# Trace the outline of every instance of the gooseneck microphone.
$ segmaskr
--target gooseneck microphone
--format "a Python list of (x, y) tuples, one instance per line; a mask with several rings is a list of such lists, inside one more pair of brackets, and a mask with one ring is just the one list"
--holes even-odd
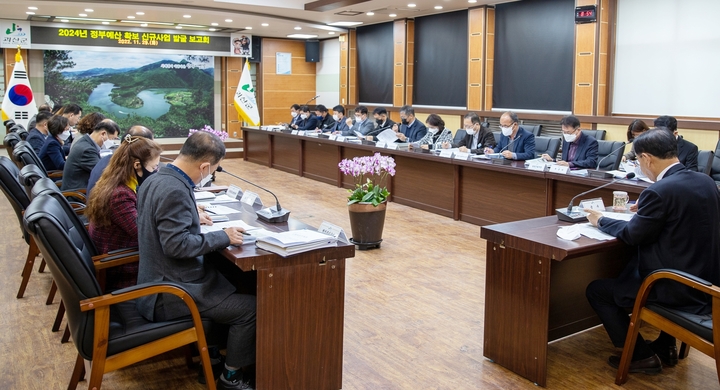
[(624, 148), (627, 144), (632, 144), (632, 140), (628, 142), (623, 142), (621, 146), (614, 149), (610, 153), (599, 160), (595, 170), (588, 170), (588, 177), (599, 178), (603, 178), (608, 179), (614, 177), (610, 172), (600, 170), (600, 167), (603, 161), (604, 161), (611, 156), (613, 156), (615, 152), (619, 150)]
[(229, 175), (235, 178), (267, 192), (271, 194), (276, 201), (275, 209), (268, 207), (264, 209), (256, 211), (258, 218), (263, 221), (270, 223), (277, 223), (286, 222), (289, 217), (290, 211), (286, 209), (282, 209), (278, 199), (274, 193), (258, 185), (240, 177), (225, 170), (221, 166), (217, 166), (216, 172), (221, 172)]
[(509, 150), (508, 148), (515, 142), (522, 137), (518, 135), (519, 136), (517, 136), (503, 148), (497, 153), (502, 153), (505, 149)]
[(587, 220), (585, 212), (573, 212), (574, 201), (578, 198), (600, 189), (604, 188), (613, 184), (620, 180), (631, 179), (635, 177), (635, 173), (631, 172), (624, 177), (620, 179), (616, 179), (602, 185), (581, 193), (572, 198), (567, 208), (556, 209), (556, 214), (561, 221), (570, 222), (574, 223), (583, 222)]
[(305, 105), (307, 105), (311, 102), (315, 100), (321, 96), (319, 95), (317, 95), (315, 96), (306, 102)]

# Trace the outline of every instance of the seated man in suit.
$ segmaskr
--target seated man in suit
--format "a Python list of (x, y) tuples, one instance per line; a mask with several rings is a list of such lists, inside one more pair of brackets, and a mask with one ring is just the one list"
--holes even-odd
[(342, 105), (338, 105), (333, 108), (333, 119), (335, 120), (335, 124), (330, 130), (333, 134), (346, 135), (350, 135), (350, 129), (352, 126), (352, 120), (349, 125), (346, 123), (345, 110)]
[(291, 107), (291, 121), (287, 124), (285, 124), (289, 127), (290, 127), (296, 128), (292, 126), (297, 124), (297, 122), (299, 122), (301, 118), (300, 117), (300, 106), (297, 104), (293, 104)]
[(372, 141), (377, 141), (376, 135), (385, 130), (386, 129), (391, 129), (395, 124), (395, 122), (388, 118), (388, 113), (386, 108), (382, 107), (376, 107), (373, 111), (373, 116), (375, 120), (375, 130), (372, 135), (367, 136), (366, 139)]
[[(243, 241), (243, 229), (234, 227), (203, 234), (193, 192), (194, 187), (208, 183), (225, 154), (225, 145), (216, 135), (205, 132), (197, 132), (188, 137), (175, 160), (145, 180), (138, 190), (137, 201), (139, 258), (138, 283), (158, 282), (165, 281), (178, 284), (193, 297), (202, 317), (210, 319), (217, 323), (229, 325), (225, 366), (217, 385), (217, 389), (249, 389), (255, 357), (256, 299), (253, 295), (238, 294), (234, 286), (204, 256), (212, 252), (224, 249), (229, 245), (241, 246)], [(136, 303), (138, 311), (150, 321), (166, 321), (190, 315), (187, 306), (178, 298), (168, 294), (158, 294), (139, 298)]]
[(677, 119), (671, 116), (661, 116), (654, 120), (654, 126), (657, 128), (663, 128), (673, 134), (677, 140), (678, 156), (679, 161), (689, 170), (696, 171), (698, 170), (698, 165), (697, 161), (698, 157), (698, 148), (696, 145), (689, 141), (684, 140), (682, 136), (679, 136), (677, 128)]
[(28, 133), (26, 140), (31, 146), (37, 155), (39, 156), (42, 148), (48, 135), (48, 127), (47, 127), (49, 119), (53, 116), (51, 112), (47, 111), (40, 111), (35, 117), (35, 122), (34, 126)]
[(400, 112), (401, 120), (401, 124), (399, 127), (396, 123), (392, 128), (396, 133), (398, 140), (395, 142), (416, 142), (423, 138), (427, 133), (427, 127), (420, 121), (416, 120), (414, 108), (408, 105), (406, 105), (401, 107)]
[(302, 106), (300, 110), (300, 121), (295, 124), (294, 128), (298, 130), (315, 130), (318, 126), (320, 122), (317, 117), (311, 112), (308, 106)]
[(317, 105), (316, 108), (315, 113), (317, 117), (319, 122), (317, 128), (322, 131), (327, 131), (332, 128), (335, 124), (335, 120), (332, 116), (328, 114), (328, 110), (326, 106), (322, 105)]
[(113, 121), (109, 119), (105, 119), (96, 126), (92, 133), (83, 135), (76, 140), (67, 158), (63, 171), (62, 190), (78, 189), (87, 187), (91, 171), (100, 159), (100, 152), (101, 148), (108, 148), (115, 143), (111, 141), (118, 139), (120, 131), (118, 125)]
[[(599, 212), (589, 210), (588, 220), (602, 231), (615, 237), (630, 245), (637, 246), (637, 251), (618, 278), (593, 281), (587, 288), (586, 296), (600, 318), (613, 344), (621, 349), (624, 345), (630, 321), (627, 310), (632, 307), (642, 281), (649, 273), (662, 268), (676, 269), (702, 278), (716, 285), (720, 282), (720, 266), (717, 260), (720, 256), (720, 195), (714, 181), (707, 175), (687, 170), (678, 160), (676, 143), (672, 133), (661, 130), (648, 130), (636, 138), (634, 147), (641, 170), (649, 178), (656, 182), (641, 193), (637, 214), (628, 222), (605, 217)], [(707, 314), (711, 312), (711, 301), (706, 295), (686, 286), (669, 281), (659, 281), (653, 288), (648, 301), (660, 303), (664, 306), (696, 314)], [(658, 373), (661, 369), (661, 359), (670, 366), (678, 362), (675, 338), (662, 332), (658, 339), (648, 345), (639, 334), (631, 361), (630, 372)], [(619, 364), (620, 356), (611, 356), (608, 363), (616, 369)]]
[[(594, 137), (583, 134), (580, 128), (580, 121), (574, 116), (570, 115), (562, 118), (561, 125), (563, 134), (562, 157), (556, 164), (563, 166), (568, 166), (572, 169), (595, 169), (597, 165), (598, 143)], [(548, 161), (553, 161), (554, 157), (543, 153), (542, 158)]]
[(464, 118), (463, 123), (466, 135), (456, 144), (451, 145), (448, 143), (443, 144), (443, 148), (447, 148), (454, 147), (459, 148), (459, 152), (469, 152), (475, 154), (482, 154), (485, 147), (490, 148), (494, 148), (497, 144), (493, 134), (486, 128), (482, 126), (482, 123), (479, 117), (476, 113), (469, 113)]
[(346, 121), (346, 124), (350, 127), (348, 135), (356, 135), (356, 132), (366, 135), (375, 128), (375, 124), (368, 117), (368, 112), (367, 107), (361, 105), (355, 107), (354, 114), (355, 120), (353, 122), (349, 117)]
[(500, 128), (502, 133), (500, 141), (494, 148), (485, 148), (485, 154), (496, 153), (501, 153), (504, 158), (515, 160), (526, 160), (535, 158), (535, 137), (531, 132), (527, 131), (519, 126), (518, 117), (514, 112), (509, 111), (502, 114), (500, 121)]

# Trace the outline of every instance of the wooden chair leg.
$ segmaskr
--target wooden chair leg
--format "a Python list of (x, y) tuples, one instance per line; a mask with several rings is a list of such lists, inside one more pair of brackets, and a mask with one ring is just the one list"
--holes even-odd
[(39, 250), (33, 238), (30, 238), (29, 247), (25, 265), (22, 274), (22, 281), (17, 296), (18, 299), (23, 297), (25, 290), (27, 286), (34, 262), (35, 258), (39, 254)]
[(78, 384), (83, 378), (85, 373), (84, 360), (79, 353), (71, 376), (70, 382), (68, 386), (68, 390), (76, 390)]
[(678, 355), (679, 359), (686, 359), (689, 354), (690, 347), (684, 342), (681, 342), (680, 350)]
[(185, 357), (186, 364), (188, 368), (188, 369), (192, 369), (194, 366), (193, 356), (192, 347), (191, 349), (192, 344), (188, 344), (183, 348)]
[(38, 270), (39, 273), (43, 273), (45, 269), (46, 265), (46, 263), (44, 259), (41, 262), (41, 263)]
[(627, 380), (633, 352), (639, 331), (641, 320), (639, 320), (639, 313), (633, 313), (625, 342), (616, 377), (615, 383), (618, 385), (624, 384)]
[(60, 328), (60, 327), (62, 320), (65, 311), (64, 302), (61, 300), (52, 329), (53, 332), (57, 332)]
[[(53, 279), (51, 286), (48, 296), (48, 297), (46, 301), (46, 305), (50, 305), (53, 303), (55, 295), (57, 290), (57, 286), (54, 280)], [(44, 264), (44, 259), (43, 262)]]
[(67, 343), (69, 340), (71, 335), (69, 330), (69, 326), (67, 324), (63, 335), (61, 339), (61, 344)]

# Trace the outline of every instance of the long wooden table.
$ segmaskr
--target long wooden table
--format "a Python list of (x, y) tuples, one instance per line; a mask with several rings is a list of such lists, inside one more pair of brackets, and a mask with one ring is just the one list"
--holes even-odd
[(629, 258), (632, 248), (618, 240), (602, 241), (593, 240), (583, 237), (575, 241), (562, 240), (556, 236), (557, 228), (571, 224), (558, 221), (556, 217), (552, 216), (481, 227), (481, 237), (487, 240), (486, 261), (484, 336), (484, 356), (541, 386), (545, 386), (547, 377), (547, 343), (601, 323), (585, 297), (585, 290), (588, 284), (595, 279), (617, 277)]
[[(256, 281), (257, 306), (256, 361), (256, 390), (302, 390), (306, 389), (337, 390), (342, 388), (344, 305), (345, 271), (345, 259), (354, 257), (355, 245), (339, 243), (337, 247), (324, 248), (285, 257), (260, 249), (253, 245), (227, 248), (221, 252), (224, 257)], [(274, 232), (314, 228), (291, 218), (286, 223), (270, 224), (257, 220), (252, 208), (243, 204), (232, 203), (223, 205), (242, 208), (240, 213), (229, 216), (231, 220), (241, 219), (251, 225), (259, 226)]]
[[(243, 127), (245, 160), (341, 187), (353, 188), (353, 177), (341, 175), (337, 164), (343, 159), (380, 153), (393, 156), (397, 165), (397, 174), (389, 182), (391, 201), (478, 225), (487, 225), (553, 215), (556, 208), (566, 207), (572, 197), (584, 191), (608, 182), (609, 180), (526, 170), (521, 160), (509, 165), (496, 165), (487, 160), (466, 161), (444, 158), (418, 150), (408, 151), (380, 148), (370, 145), (334, 141), (326, 138), (293, 135), (288, 133), (264, 131), (257, 128)], [(611, 204), (613, 191), (627, 191), (633, 200), (649, 184), (632, 180), (621, 180), (608, 187), (594, 193), (589, 197), (603, 197), (605, 204)]]

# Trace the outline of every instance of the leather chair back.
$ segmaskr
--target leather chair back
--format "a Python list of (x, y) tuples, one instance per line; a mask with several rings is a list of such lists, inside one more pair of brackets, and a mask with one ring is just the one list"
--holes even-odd
[(519, 126), (523, 128), (527, 131), (532, 133), (536, 137), (540, 135), (542, 127), (542, 125), (537, 125), (523, 124)]
[(603, 140), (605, 139), (606, 131), (607, 130), (587, 130), (583, 129), (581, 133), (594, 137), (597, 141)]
[(20, 183), (24, 186), (25, 190), (28, 195), (29, 199), (32, 200), (32, 189), (35, 184), (41, 179), (47, 177), (42, 169), (33, 164), (29, 164), (20, 169), (19, 175), (19, 179)]
[(500, 131), (494, 131), (492, 132), (496, 142), (496, 144), (500, 144), (500, 141), (502, 134)]
[(711, 170), (710, 175), (716, 182), (720, 182), (720, 141), (717, 142), (714, 154), (711, 165)]
[(22, 229), (23, 223), (23, 213), (30, 203), (28, 195), (20, 183), (18, 178), (19, 174), (19, 168), (8, 158), (0, 155), (0, 188), (7, 198), (16, 214), (18, 221), (23, 232), (23, 237), (28, 244), (29, 242), (29, 237), (26, 230)]
[(462, 129), (458, 129), (455, 133), (453, 140), (453, 145), (458, 145), (465, 137), (467, 135), (466, 130)]
[(622, 160), (624, 148), (622, 149), (623, 143), (618, 141), (608, 141), (598, 140), (598, 161), (600, 165), (598, 169), (606, 171), (618, 169)]
[(26, 211), (24, 218), (25, 228), (34, 238), (44, 258), (61, 295), (66, 311), (67, 321), (74, 344), (82, 357), (88, 360), (92, 360), (93, 351), (94, 321), (94, 311), (81, 312), (80, 307), (80, 301), (90, 298), (100, 296), (102, 292), (95, 276), (95, 269), (90, 252), (85, 248), (76, 245), (77, 230), (57, 199), (49, 195), (43, 195), (35, 198)]
[(536, 157), (539, 157), (546, 153), (553, 158), (556, 158), (560, 147), (561, 142), (560, 138), (555, 137), (535, 136), (535, 147)]
[(10, 132), (12, 133), (7, 133), (3, 140), (3, 144), (6, 148), (8, 155), (16, 165), (17, 163), (13, 156), (13, 152), (15, 147), (18, 142), (23, 141), (16, 132)]
[(41, 160), (29, 143), (22, 141), (18, 143), (13, 151), (13, 155), (20, 165), (20, 168), (24, 167), (30, 164), (35, 165), (43, 171), (46, 177), (49, 175), (43, 164)]
[(698, 153), (698, 171), (705, 174), (710, 175), (711, 170), (714, 158), (714, 152), (710, 151), (700, 150)]

